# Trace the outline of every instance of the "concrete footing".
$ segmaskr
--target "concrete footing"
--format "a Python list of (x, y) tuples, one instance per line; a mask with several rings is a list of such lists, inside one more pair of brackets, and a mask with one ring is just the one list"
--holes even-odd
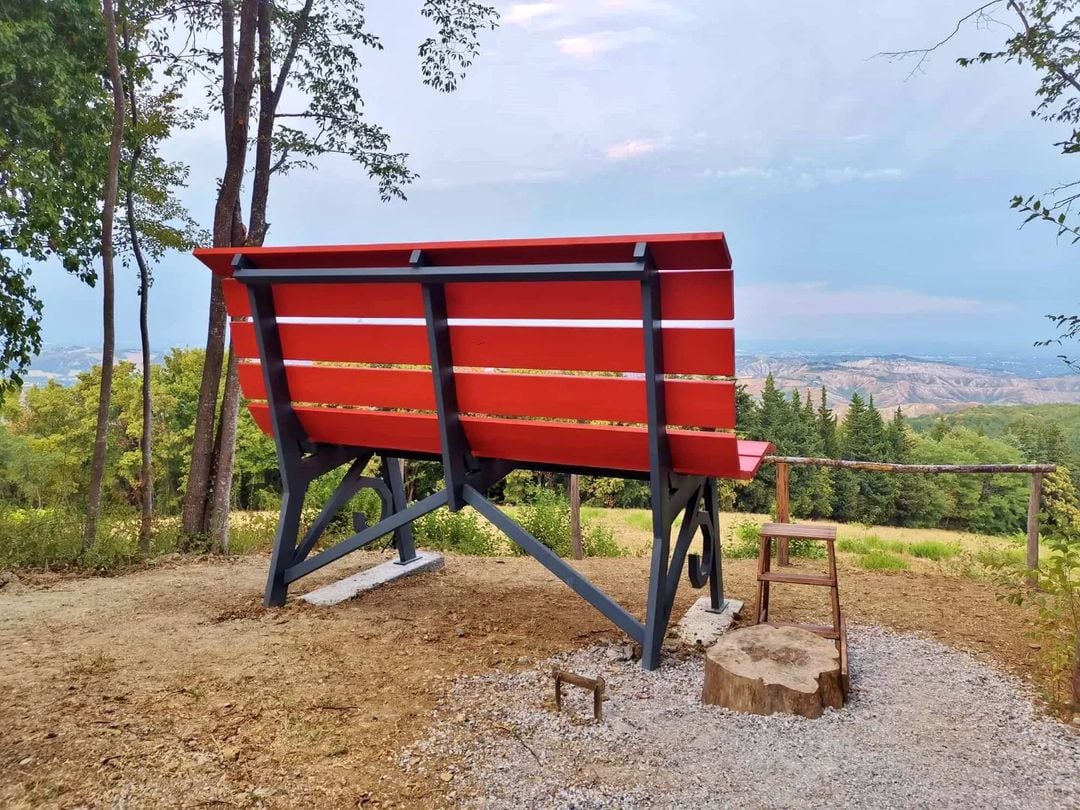
[(743, 608), (743, 601), (727, 599), (722, 612), (711, 612), (709, 597), (703, 597), (695, 602), (687, 611), (675, 627), (675, 635), (678, 640), (686, 644), (706, 648), (711, 647), (731, 626), (735, 617)]
[(440, 554), (418, 550), (416, 558), (404, 565), (395, 560), (380, 564), (346, 578), (321, 587), (299, 597), (300, 600), (316, 606), (331, 606), (355, 597), (361, 593), (398, 579), (422, 572), (438, 570), (444, 566), (444, 557)]

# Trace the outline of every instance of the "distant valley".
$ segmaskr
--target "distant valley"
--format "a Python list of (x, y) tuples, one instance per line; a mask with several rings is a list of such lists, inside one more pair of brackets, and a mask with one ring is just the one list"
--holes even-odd
[[(783, 390), (811, 391), (816, 403), (821, 387), (825, 387), (829, 405), (842, 413), (854, 392), (873, 397), (876, 405), (885, 410), (900, 406), (908, 416), (955, 411), (978, 405), (1033, 405), (1053, 403), (1080, 404), (1080, 374), (1067, 373), (1066, 367), (1052, 356), (1015, 358), (991, 355), (983, 357), (918, 357), (898, 355), (861, 356), (856, 354), (802, 353), (788, 351), (775, 353), (748, 353), (737, 356), (738, 379), (752, 394), (759, 395), (770, 372)], [(99, 348), (46, 346), (27, 376), (28, 385), (41, 385), (52, 379), (62, 384), (72, 384), (78, 375), (101, 361)], [(140, 365), (139, 351), (125, 348), (117, 352), (118, 359)], [(160, 362), (161, 353), (154, 353), (153, 362)]]
[(953, 411), (980, 405), (1031, 405), (1055, 403), (1080, 404), (1080, 374), (1067, 373), (1065, 365), (1052, 357), (1046, 362), (999, 358), (965, 358), (956, 362), (905, 356), (797, 355), (787, 354), (781, 357), (743, 355), (737, 358), (737, 378), (754, 395), (760, 394), (768, 374), (773, 374), (779, 389), (810, 391), (816, 403), (821, 388), (825, 387), (828, 404), (842, 413), (854, 392), (866, 398), (872, 394), (876, 407), (892, 410), (899, 406), (908, 416)]

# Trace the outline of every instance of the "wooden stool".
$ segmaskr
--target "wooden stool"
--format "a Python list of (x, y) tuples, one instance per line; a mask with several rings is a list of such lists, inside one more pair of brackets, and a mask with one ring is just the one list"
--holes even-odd
[[(835, 527), (777, 523), (768, 523), (761, 527), (757, 578), (758, 582), (757, 623), (780, 627), (791, 626), (803, 628), (835, 642), (841, 654), (841, 672), (846, 692), (847, 676), (847, 645), (846, 620), (842, 617), (840, 605), (835, 550), (836, 531)], [(769, 601), (770, 585), (774, 582), (829, 587), (831, 594), (832, 625), (803, 624), (791, 622), (769, 621)], [(828, 571), (827, 575), (792, 573), (771, 570), (772, 542), (783, 538), (822, 541), (826, 544), (828, 560)]]

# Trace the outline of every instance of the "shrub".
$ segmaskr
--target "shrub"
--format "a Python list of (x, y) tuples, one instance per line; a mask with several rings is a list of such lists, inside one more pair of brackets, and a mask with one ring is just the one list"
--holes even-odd
[[(568, 500), (559, 493), (551, 490), (535, 487), (527, 504), (520, 507), (517, 516), (518, 523), (543, 544), (561, 556), (570, 556), (572, 552), (570, 510)], [(622, 556), (624, 552), (618, 544), (611, 529), (603, 525), (582, 519), (582, 550), (586, 556)], [(514, 543), (512, 549), (514, 554), (525, 553)]]
[(824, 559), (827, 555), (827, 551), (825, 545), (819, 541), (804, 539), (793, 539), (789, 541), (789, 556), (796, 557), (814, 559)]
[(842, 538), (837, 541), (836, 546), (837, 550), (845, 553), (864, 554), (870, 550), (864, 539), (846, 538)]
[(928, 559), (940, 562), (954, 558), (961, 552), (960, 545), (938, 541), (928, 540), (914, 543), (909, 546), (910, 553), (917, 558)]
[(583, 555), (590, 557), (615, 557), (624, 556), (625, 552), (618, 543), (612, 530), (607, 525), (583, 523), (582, 530)]
[[(103, 515), (99, 525), (99, 536), (90, 549), (84, 553), (82, 547), (83, 514), (73, 510), (57, 508), (32, 509), (0, 508), (0, 567), (56, 568), (79, 567), (106, 574), (138, 561), (138, 517), (130, 512), (110, 512)], [(179, 531), (172, 520), (159, 520), (151, 540), (150, 557), (176, 550)]]
[(858, 566), (868, 570), (907, 570), (910, 566), (906, 560), (890, 552), (879, 549), (872, 549), (858, 557)]
[(736, 559), (745, 559), (756, 558), (759, 552), (760, 534), (760, 525), (751, 521), (743, 521), (732, 526), (729, 532), (729, 542), (724, 544), (723, 553), (725, 557)]
[(1009, 549), (987, 548), (978, 550), (974, 556), (975, 561), (986, 568), (995, 569), (1010, 567), (1023, 566), (1026, 562), (1026, 551), (1022, 549)]
[(278, 521), (278, 513), (269, 511), (235, 512), (230, 516), (229, 554), (245, 554), (257, 551), (269, 550), (272, 546)]
[(1047, 551), (1042, 554), (1037, 569), (1027, 569), (1026, 562), (999, 567), (994, 579), (1003, 589), (1002, 597), (1016, 605), (1030, 605), (1035, 608), (1037, 617), (1036, 628), (1030, 635), (1039, 645), (1039, 655), (1048, 687), (1048, 696), (1052, 702), (1075, 711), (1080, 710), (1080, 534), (1069, 532), (1052, 536), (1046, 541)]
[(861, 538), (844, 538), (837, 541), (837, 549), (843, 552), (859, 554), (866, 554), (873, 551), (888, 552), (894, 554), (906, 554), (909, 546), (900, 541), (891, 541), (883, 540), (875, 535), (867, 535)]
[[(757, 557), (760, 550), (760, 525), (752, 521), (743, 521), (734, 525), (729, 533), (731, 543), (724, 548), (724, 556), (735, 559), (748, 559)], [(802, 539), (790, 539), (789, 544), (789, 554), (793, 557), (820, 559), (826, 556), (826, 549), (820, 542)], [(778, 545), (774, 542), (774, 549)]]
[(443, 507), (419, 518), (412, 524), (415, 544), (422, 547), (474, 556), (493, 556), (497, 554), (497, 546), (491, 530), (480, 519), (476, 513), (471, 510), (452, 512)]

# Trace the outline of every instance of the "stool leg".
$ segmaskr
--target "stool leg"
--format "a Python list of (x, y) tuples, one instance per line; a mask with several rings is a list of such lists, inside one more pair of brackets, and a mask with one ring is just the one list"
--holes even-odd
[(758, 610), (757, 623), (765, 623), (768, 619), (769, 593), (769, 582), (761, 579), (761, 575), (768, 572), (771, 567), (771, 537), (761, 537), (760, 542), (758, 565)]
[(830, 579), (832, 580), (831, 589), (831, 600), (832, 606), (833, 628), (839, 643), (841, 631), (841, 618), (838, 585), (838, 575), (836, 565), (835, 549), (833, 539), (826, 540), (828, 554)]

